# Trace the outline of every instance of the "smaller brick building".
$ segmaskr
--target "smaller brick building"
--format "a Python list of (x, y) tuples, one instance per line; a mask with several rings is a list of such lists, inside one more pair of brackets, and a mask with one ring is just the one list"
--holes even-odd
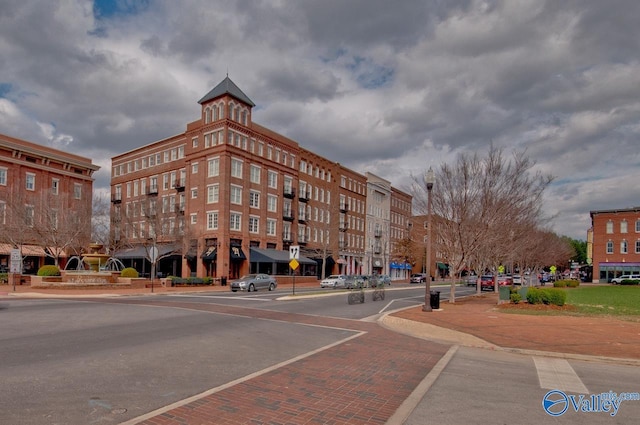
[(610, 282), (612, 278), (625, 274), (640, 274), (640, 207), (632, 207), (634, 208), (593, 211), (590, 212), (592, 226), (588, 234), (587, 255), (591, 260), (593, 267), (593, 282)]

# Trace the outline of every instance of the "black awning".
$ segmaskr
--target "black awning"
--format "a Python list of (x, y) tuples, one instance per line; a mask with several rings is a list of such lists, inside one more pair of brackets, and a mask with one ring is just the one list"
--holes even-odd
[[(250, 261), (253, 263), (281, 263), (288, 264), (290, 261), (290, 255), (289, 251), (283, 251), (272, 249), (267, 249), (255, 248), (251, 247), (250, 250)], [(301, 255), (297, 261), (301, 264), (315, 265), (316, 262), (305, 257)]]
[(231, 246), (230, 249), (230, 260), (233, 261), (241, 261), (246, 260), (246, 257), (241, 247), (239, 246)]
[(216, 259), (217, 255), (217, 251), (215, 247), (208, 247), (203, 253), (201, 257), (203, 260), (208, 261), (213, 261)]

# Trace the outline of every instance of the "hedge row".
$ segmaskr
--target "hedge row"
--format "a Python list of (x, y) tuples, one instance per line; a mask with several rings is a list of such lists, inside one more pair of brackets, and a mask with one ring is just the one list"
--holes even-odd
[(213, 285), (213, 278), (209, 277), (202, 278), (194, 277), (183, 278), (179, 277), (170, 277), (169, 280), (171, 282), (171, 286), (178, 285)]
[(578, 280), (570, 279), (566, 279), (564, 280), (559, 280), (554, 282), (553, 286), (556, 287), (578, 287), (580, 283)]
[(626, 279), (625, 279), (620, 282), (620, 285), (638, 285), (640, 284), (640, 280)]
[(565, 304), (567, 295), (565, 291), (560, 289), (552, 288), (539, 288), (531, 287), (527, 292), (526, 298), (529, 304), (550, 304), (559, 306), (563, 306)]

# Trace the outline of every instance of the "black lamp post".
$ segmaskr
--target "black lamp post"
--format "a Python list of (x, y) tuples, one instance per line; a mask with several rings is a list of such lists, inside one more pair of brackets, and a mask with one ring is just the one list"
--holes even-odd
[(431, 267), (431, 249), (432, 241), (431, 234), (432, 222), (431, 199), (431, 194), (433, 186), (435, 182), (435, 176), (431, 166), (425, 176), (425, 181), (427, 189), (427, 214), (428, 212), (427, 221), (427, 242), (426, 267), (427, 275), (425, 285), (425, 303), (423, 307), (423, 311), (428, 312), (432, 311), (430, 300)]

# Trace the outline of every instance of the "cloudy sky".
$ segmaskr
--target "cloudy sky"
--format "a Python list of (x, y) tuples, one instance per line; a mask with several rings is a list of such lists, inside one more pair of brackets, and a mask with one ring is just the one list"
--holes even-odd
[(556, 233), (585, 240), (592, 210), (640, 206), (640, 2), (636, 0), (516, 0), (494, 1), (440, 0), (333, 0), (215, 1), (127, 0), (71, 1), (3, 0), (0, 9), (0, 132), (92, 158), (102, 168), (96, 179), (96, 189), (108, 188), (111, 156), (181, 132), (200, 115), (197, 101), (227, 75), (255, 102), (253, 120), (299, 142), (303, 146), (361, 172), (370, 171), (388, 179), (407, 190), (411, 176), (453, 161), (460, 152), (485, 154), (490, 142), (507, 152), (525, 149), (540, 171), (557, 177), (546, 193), (545, 210)]

